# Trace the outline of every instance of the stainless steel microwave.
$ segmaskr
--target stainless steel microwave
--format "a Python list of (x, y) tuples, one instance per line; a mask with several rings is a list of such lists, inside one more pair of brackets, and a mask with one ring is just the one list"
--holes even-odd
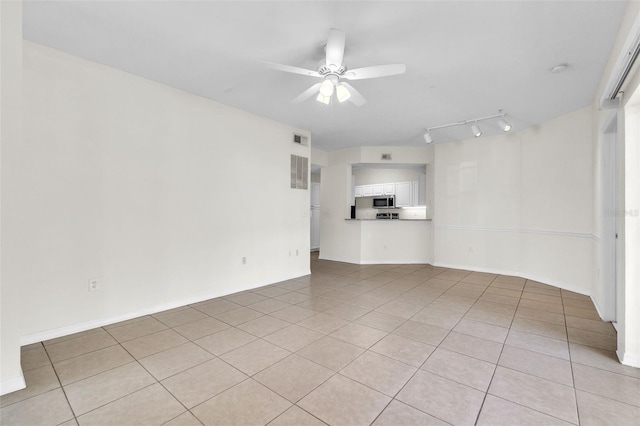
[(395, 197), (393, 196), (388, 196), (384, 197), (374, 197), (373, 200), (373, 208), (394, 208), (395, 206)]

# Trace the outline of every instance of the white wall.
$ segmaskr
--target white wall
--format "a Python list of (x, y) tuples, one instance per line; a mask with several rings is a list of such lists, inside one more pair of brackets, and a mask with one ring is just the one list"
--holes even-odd
[(328, 158), (329, 156), (327, 152), (321, 151), (314, 148), (311, 148), (311, 158), (310, 162), (313, 164), (323, 167), (327, 166), (329, 161)]
[(360, 228), (361, 240), (360, 264), (396, 264), (419, 263), (429, 263), (431, 255), (430, 251), (431, 245), (429, 244), (432, 239), (432, 226), (431, 222), (421, 221), (374, 220), (370, 221), (351, 221), (347, 225)]
[(439, 265), (520, 275), (586, 294), (590, 292), (590, 267), (592, 256), (592, 191), (591, 108), (586, 108), (520, 132), (435, 146), (435, 263)]
[(355, 263), (359, 263), (360, 255), (360, 242), (361, 236), (359, 227), (348, 226), (345, 219), (350, 218), (351, 192), (351, 164), (337, 164), (321, 168), (321, 196), (320, 237), (321, 243), (319, 257), (321, 259), (332, 260)]
[(384, 183), (407, 182), (418, 181), (420, 174), (417, 170), (407, 169), (374, 168), (364, 168), (353, 168), (353, 174), (355, 177), (355, 185), (366, 185)]
[[(290, 153), (310, 157), (310, 148), (291, 143), (291, 132), (297, 129), (26, 41), (24, 45), (24, 145), (16, 157), (12, 190), (23, 196), (17, 204), (3, 208), (17, 214), (10, 225), (21, 238), (15, 242), (16, 260), (14, 282), (28, 298), (20, 309), (22, 344), (113, 321), (247, 289), (309, 273), (309, 197), (309, 191), (290, 189)], [(100, 278), (102, 289), (88, 293), (88, 278)], [(297, 248), (302, 255), (289, 257)], [(241, 257), (247, 257), (247, 265), (241, 265)]]
[(21, 312), (21, 288), (14, 282), (16, 246), (12, 245), (21, 237), (12, 226), (12, 220), (15, 213), (7, 209), (20, 199), (21, 194), (11, 190), (13, 186), (13, 173), (16, 169), (15, 156), (19, 151), (22, 143), (22, 4), (18, 1), (0, 1), (0, 104), (0, 136), (1, 144), (0, 181), (0, 242), (0, 349), (0, 395), (23, 388), (25, 384), (20, 363), (20, 324), (18, 317)]

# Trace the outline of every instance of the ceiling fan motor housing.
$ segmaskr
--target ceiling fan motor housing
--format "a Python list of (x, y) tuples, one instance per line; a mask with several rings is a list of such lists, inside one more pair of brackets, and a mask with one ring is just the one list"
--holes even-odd
[(334, 70), (330, 67), (324, 64), (322, 64), (317, 70), (319, 74), (323, 76), (327, 75), (334, 74), (338, 76), (342, 76), (347, 70), (347, 68), (343, 65), (335, 66), (333, 66), (337, 68)]

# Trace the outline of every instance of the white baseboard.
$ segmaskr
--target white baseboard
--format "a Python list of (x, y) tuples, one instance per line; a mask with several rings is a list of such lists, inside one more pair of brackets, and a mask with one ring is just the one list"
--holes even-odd
[(395, 259), (380, 259), (372, 260), (362, 259), (358, 259), (338, 258), (329, 256), (325, 256), (320, 253), (319, 259), (324, 260), (363, 265), (389, 264), (391, 265), (396, 264), (400, 265), (405, 264), (429, 264), (425, 259), (405, 259), (401, 260)]
[(496, 268), (488, 268), (464, 265), (460, 265), (438, 262), (434, 262), (432, 266), (481, 272), (504, 275), (509, 275), (518, 277), (539, 282), (563, 289), (587, 296), (591, 296), (590, 291), (546, 277), (510, 270), (504, 270)]
[(6, 380), (0, 381), (0, 395), (3, 395), (20, 390), (26, 387), (25, 379), (21, 371), (19, 376)]
[(236, 289), (232, 292), (218, 293), (212, 293), (196, 297), (183, 299), (130, 312), (105, 318), (80, 323), (54, 329), (43, 331), (27, 335), (21, 337), (20, 342), (21, 346), (48, 340), (120, 322), (139, 317), (153, 314), (167, 310), (172, 309), (239, 292), (253, 289), (303, 276), (310, 274), (310, 270), (304, 270), (302, 274), (297, 273), (281, 277), (275, 281), (263, 282), (259, 282), (250, 286)]
[(611, 322), (616, 329), (617, 331), (617, 323), (613, 320), (604, 315), (603, 314), (603, 310), (600, 306), (597, 298), (590, 296), (591, 299), (597, 311), (599, 316), (603, 321), (607, 322)]
[(400, 265), (405, 264), (427, 264), (426, 259), (404, 259), (400, 261), (396, 259), (390, 260), (381, 259), (375, 260), (368, 260), (364, 259), (359, 262), (363, 265), (376, 264), (389, 264), (391, 265), (396, 264)]
[(499, 269), (446, 263), (440, 262), (428, 262), (423, 259), (411, 259), (399, 261), (397, 260), (370, 260), (352, 259), (336, 258), (320, 254), (320, 259), (325, 260), (349, 263), (365, 265), (372, 264), (430, 264), (434, 266), (446, 268), (467, 270), (472, 271), (504, 275), (516, 276), (522, 278), (539, 282), (587, 296), (591, 297), (590, 291), (562, 282), (544, 277), (532, 274), (521, 273), (516, 271)]
[(330, 256), (326, 256), (322, 254), (322, 251), (320, 251), (319, 258), (319, 260), (325, 260), (339, 262), (345, 263), (360, 264), (360, 260), (359, 259), (339, 258)]
[(638, 355), (621, 352), (621, 350), (617, 350), (616, 353), (621, 364), (637, 368), (640, 368), (640, 356)]

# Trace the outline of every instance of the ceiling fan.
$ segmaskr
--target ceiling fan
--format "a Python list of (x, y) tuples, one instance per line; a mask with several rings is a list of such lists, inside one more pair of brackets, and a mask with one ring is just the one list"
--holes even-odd
[(355, 88), (343, 80), (356, 80), (381, 77), (401, 74), (406, 71), (406, 64), (394, 64), (373, 66), (353, 69), (349, 69), (344, 65), (343, 60), (345, 45), (345, 33), (341, 30), (333, 28), (329, 30), (329, 36), (325, 47), (326, 59), (316, 71), (293, 66), (271, 63), (265, 64), (274, 69), (292, 73), (305, 75), (313, 77), (322, 78), (322, 81), (315, 84), (295, 98), (292, 102), (299, 103), (317, 94), (316, 100), (325, 104), (330, 104), (334, 92), (339, 102), (349, 101), (358, 106), (364, 105), (367, 101)]

